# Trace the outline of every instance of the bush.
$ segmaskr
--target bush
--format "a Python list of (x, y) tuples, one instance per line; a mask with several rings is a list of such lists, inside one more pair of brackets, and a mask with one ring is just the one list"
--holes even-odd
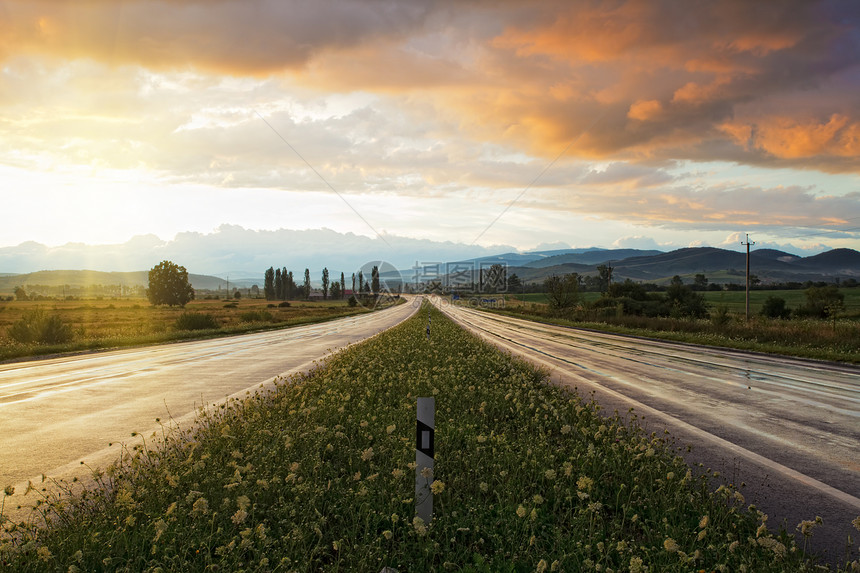
[(240, 322), (271, 322), (274, 318), (272, 314), (265, 310), (254, 310), (252, 311), (247, 311), (240, 314)]
[(290, 302), (284, 301), (280, 303), (279, 302), (278, 307), (282, 308), (286, 308), (291, 306)]
[(784, 319), (789, 318), (791, 313), (790, 309), (786, 307), (786, 302), (784, 298), (773, 296), (768, 296), (761, 308), (760, 313), (763, 317)]
[(229, 303), (225, 304), (224, 303), (223, 308), (237, 308), (238, 306), (239, 305), (235, 302), (231, 302)]
[(175, 323), (175, 328), (179, 330), (199, 330), (218, 329), (219, 325), (214, 316), (210, 314), (195, 312), (183, 312), (177, 319)]
[(348, 306), (351, 307), (356, 307), (358, 303), (357, 298), (353, 295), (351, 295), (348, 300)]
[(19, 321), (13, 324), (8, 330), (8, 336), (19, 343), (28, 344), (60, 344), (70, 341), (73, 337), (71, 328), (63, 322), (58, 315), (46, 315), (40, 308), (27, 314)]

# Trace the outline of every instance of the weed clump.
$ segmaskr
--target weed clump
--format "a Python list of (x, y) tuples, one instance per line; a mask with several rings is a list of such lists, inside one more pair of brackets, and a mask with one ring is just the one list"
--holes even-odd
[(176, 330), (203, 330), (218, 329), (219, 325), (215, 317), (210, 314), (197, 312), (193, 312), (185, 311), (176, 319), (175, 326)]
[(41, 309), (37, 309), (28, 313), (9, 327), (7, 332), (8, 336), (17, 342), (24, 344), (60, 344), (68, 342), (73, 338), (72, 329), (58, 316), (53, 314), (48, 315)]

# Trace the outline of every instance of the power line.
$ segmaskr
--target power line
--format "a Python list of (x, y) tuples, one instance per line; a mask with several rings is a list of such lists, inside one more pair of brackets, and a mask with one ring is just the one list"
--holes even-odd
[(387, 246), (391, 247), (387, 240), (348, 202), (345, 197), (332, 186), (303, 156), (259, 113), (255, 109), (255, 113), (306, 165), (321, 180), (364, 222)]

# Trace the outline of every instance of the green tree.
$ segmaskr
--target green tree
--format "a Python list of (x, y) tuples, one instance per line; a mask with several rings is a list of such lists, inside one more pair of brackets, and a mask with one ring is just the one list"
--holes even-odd
[(280, 268), (275, 270), (274, 287), (275, 299), (283, 300), (284, 292), (284, 277), (282, 272)]
[(46, 315), (42, 309), (37, 309), (26, 314), (17, 322), (10, 326), (7, 333), (10, 338), (24, 344), (58, 344), (70, 341), (73, 336), (71, 328), (63, 322), (58, 315)]
[(703, 295), (695, 292), (688, 286), (684, 285), (680, 276), (676, 275), (672, 278), (670, 286), (667, 289), (666, 294), (667, 300), (672, 309), (671, 314), (679, 317), (700, 318), (706, 318), (709, 316), (708, 309), (708, 304)]
[(20, 286), (16, 286), (13, 291), (16, 299), (20, 301), (25, 301), (29, 299), (29, 298), (24, 288)]
[(304, 285), (303, 294), (305, 299), (309, 298), (311, 291), (311, 283), (309, 270), (307, 267), (304, 272)]
[(343, 272), (341, 272), (340, 283), (341, 289), (340, 298), (344, 298), (345, 288), (346, 283), (345, 282), (345, 277)]
[(553, 275), (545, 279), (544, 286), (549, 302), (550, 308), (560, 313), (564, 313), (575, 305), (579, 300), (579, 278), (576, 273), (572, 273), (561, 276)]
[(334, 281), (331, 285), (330, 289), (331, 291), (331, 295), (332, 299), (338, 299), (342, 298), (342, 292), (343, 290), (339, 281)]
[(826, 285), (828, 286), (812, 287), (806, 289), (805, 293), (807, 301), (805, 305), (801, 310), (801, 314), (821, 318), (833, 317), (844, 308), (844, 294), (840, 292), (835, 285)]
[(694, 280), (693, 286), (694, 290), (706, 290), (708, 287), (708, 280), (705, 275), (700, 273), (695, 275)]
[(523, 287), (522, 282), (516, 273), (513, 273), (508, 279), (507, 284), (508, 290), (513, 293), (520, 293)]
[(760, 315), (770, 318), (775, 318), (784, 319), (790, 317), (790, 310), (786, 306), (786, 302), (783, 298), (771, 295), (767, 297), (760, 310)]
[(324, 267), (322, 274), (322, 284), (323, 298), (326, 299), (328, 298), (330, 276), (327, 267)]
[(372, 269), (371, 288), (374, 296), (378, 296), (380, 289), (380, 284), (379, 271), (378, 266), (374, 265)]
[(598, 276), (598, 280), (599, 288), (600, 292), (607, 292), (611, 283), (611, 276), (612, 270), (610, 266), (604, 265), (597, 265)]
[(266, 300), (273, 300), (275, 297), (275, 270), (271, 267), (265, 271), (264, 278), (264, 292)]
[(365, 283), (363, 275), (363, 271), (359, 270), (358, 277), (358, 290), (359, 294), (363, 293), (365, 291), (364, 287)]
[(184, 266), (180, 266), (166, 259), (151, 269), (148, 274), (149, 287), (146, 292), (148, 300), (154, 305), (185, 306), (189, 301), (194, 299), (194, 291), (188, 279), (188, 273)]
[(297, 290), (292, 271), (289, 271), (287, 274), (285, 294), (285, 300), (295, 298)]
[(352, 294), (354, 295), (356, 292), (356, 277), (355, 273), (352, 273)]

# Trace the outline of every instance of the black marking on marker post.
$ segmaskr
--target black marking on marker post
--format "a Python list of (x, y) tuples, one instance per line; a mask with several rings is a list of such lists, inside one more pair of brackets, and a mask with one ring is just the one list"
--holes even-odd
[(435, 430), (418, 419), (416, 429), (416, 449), (431, 458), (434, 458), (434, 442)]

